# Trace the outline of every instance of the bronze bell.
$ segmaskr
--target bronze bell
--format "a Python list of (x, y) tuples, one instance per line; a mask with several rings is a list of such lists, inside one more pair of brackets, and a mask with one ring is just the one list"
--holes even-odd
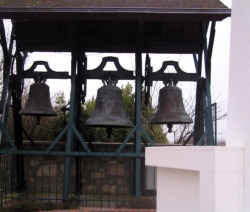
[(174, 124), (187, 124), (192, 123), (192, 120), (188, 115), (185, 110), (182, 98), (182, 92), (180, 88), (179, 88), (174, 85), (168, 85), (161, 89), (159, 95), (158, 104), (158, 108), (157, 112), (153, 117), (151, 121), (152, 124), (167, 124), (169, 129), (169, 132), (171, 132), (173, 123)]
[(94, 111), (91, 116), (86, 122), (87, 127), (88, 126), (97, 127), (110, 127), (108, 128), (117, 127), (133, 127), (133, 123), (130, 121), (124, 108), (124, 106), (122, 98), (122, 93), (121, 89), (120, 89), (114, 85), (110, 84), (108, 84), (98, 89), (95, 108)]
[(28, 99), (23, 110), (20, 111), (21, 116), (22, 115), (41, 116), (55, 116), (57, 115), (55, 111), (53, 110), (50, 98), (49, 86), (44, 83), (35, 83), (31, 85), (30, 88)]

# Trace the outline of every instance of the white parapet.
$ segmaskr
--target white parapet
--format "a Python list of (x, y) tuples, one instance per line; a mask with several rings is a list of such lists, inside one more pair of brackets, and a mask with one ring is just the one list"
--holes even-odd
[(244, 149), (239, 147), (222, 147), (216, 146), (212, 147), (184, 146), (163, 146), (159, 147), (150, 147), (146, 148), (146, 165), (149, 166), (157, 167), (157, 212), (243, 212), (244, 176)]

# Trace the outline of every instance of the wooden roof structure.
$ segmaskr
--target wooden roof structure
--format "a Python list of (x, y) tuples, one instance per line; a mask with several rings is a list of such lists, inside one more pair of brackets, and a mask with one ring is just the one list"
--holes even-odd
[(18, 18), (22, 17), (27, 18), (32, 17), (40, 18), (67, 19), (90, 19), (88, 18), (104, 19), (108, 18), (115, 19), (129, 19), (138, 18), (146, 21), (148, 18), (158, 20), (166, 20), (165, 18), (175, 17), (174, 18), (188, 17), (193, 19), (198, 18), (213, 20), (220, 20), (230, 15), (230, 10), (218, 0), (69, 0), (2, 0), (0, 2), (0, 17), (11, 18)]
[[(15, 22), (18, 47), (22, 50), (31, 51), (69, 51), (72, 47), (72, 26), (74, 25), (77, 44), (83, 51), (96, 52), (135, 52), (135, 48), (139, 49), (143, 52), (168, 53), (198, 53), (202, 48), (202, 26), (210, 21), (219, 21), (231, 15), (231, 10), (218, 0), (34, 0), (0, 0), (0, 18), (9, 18)], [(139, 25), (143, 25), (140, 34), (140, 45), (137, 41)]]

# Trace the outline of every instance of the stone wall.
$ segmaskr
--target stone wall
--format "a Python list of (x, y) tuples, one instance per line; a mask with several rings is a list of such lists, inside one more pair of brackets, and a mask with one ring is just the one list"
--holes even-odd
[[(114, 210), (111, 208), (155, 208), (155, 193), (147, 192), (143, 192), (142, 198), (134, 198), (135, 186), (135, 158), (115, 157), (80, 157), (78, 158), (72, 158), (72, 162), (71, 175), (69, 183), (69, 200), (79, 206), (88, 208), (89, 207), (108, 208)], [(65, 158), (61, 156), (24, 156), (24, 169), (26, 185), (25, 191), (19, 195), (21, 199), (30, 200), (46, 200), (56, 204), (61, 202), (62, 198), (64, 182), (64, 162)], [(93, 147), (93, 151), (98, 152), (115, 152), (119, 144), (100, 144)], [(142, 176), (141, 178), (142, 188), (144, 188), (145, 179), (144, 172), (144, 165), (142, 168)], [(122, 152), (132, 152), (134, 145), (128, 145)], [(12, 168), (12, 175), (15, 179), (11, 182), (15, 182), (16, 177), (14, 165)], [(143, 160), (141, 164), (145, 164)], [(15, 189), (15, 184), (12, 183)], [(17, 163), (11, 163), (15, 165)], [(78, 168), (76, 167), (78, 163)]]
[[(126, 158), (80, 158), (80, 188), (82, 194), (104, 194), (108, 195), (123, 194), (128, 194), (132, 193), (133, 179), (133, 160)], [(25, 162), (25, 176), (27, 188), (32, 192), (40, 192), (44, 191), (61, 193), (63, 188), (64, 168), (64, 157), (55, 157), (41, 156), (39, 157), (25, 156), (24, 160)], [(76, 180), (76, 165), (74, 160), (72, 160), (72, 173), (70, 183), (70, 191), (74, 192)]]
[[(76, 158), (72, 159), (72, 169), (70, 183), (70, 192), (74, 193), (76, 191), (76, 187), (78, 186), (80, 193), (86, 195), (86, 194), (117, 195), (129, 195), (133, 193), (134, 189), (134, 158), (102, 157), (80, 157), (79, 160), (79, 169), (76, 169)], [(29, 191), (34, 192), (42, 192), (46, 191), (54, 193), (62, 193), (63, 189), (64, 175), (64, 157), (48, 156), (24, 156), (25, 174), (26, 184)], [(100, 152), (114, 152), (120, 144), (115, 143), (111, 144), (104, 143), (92, 145), (93, 151)], [(129, 152), (133, 151), (134, 145), (127, 145), (124, 151)], [(142, 185), (144, 179), (142, 176)], [(76, 181), (79, 185), (76, 186)]]

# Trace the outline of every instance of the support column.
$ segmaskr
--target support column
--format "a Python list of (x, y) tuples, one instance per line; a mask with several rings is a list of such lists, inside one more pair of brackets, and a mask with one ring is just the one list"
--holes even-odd
[[(77, 60), (77, 56), (76, 52), (72, 52), (71, 71), (71, 86), (70, 105), (70, 111), (69, 124), (70, 126), (68, 130), (66, 146), (65, 147), (65, 151), (66, 153), (70, 153), (72, 149), (72, 145), (74, 137), (72, 125), (75, 124), (75, 116), (76, 106), (75, 102), (76, 100), (75, 96), (76, 90), (76, 74)], [(72, 162), (72, 157), (67, 156), (66, 158), (65, 156), (64, 167), (64, 179), (63, 196), (63, 200), (68, 200), (69, 188), (71, 174)]]
[(0, 111), (3, 112), (5, 104), (6, 104), (7, 95), (8, 91), (8, 86), (10, 70), (11, 62), (10, 52), (7, 45), (7, 40), (5, 34), (5, 30), (3, 22), (3, 20), (0, 20), (0, 43), (3, 50), (4, 61), (3, 68), (3, 85), (1, 93)]
[[(78, 130), (80, 127), (81, 107), (81, 101), (84, 99), (85, 102), (86, 90), (86, 79), (83, 84), (82, 83), (83, 77), (83, 72), (86, 70), (87, 66), (87, 59), (85, 55), (81, 56), (82, 55), (78, 55), (77, 71), (76, 88), (76, 126)], [(75, 157), (75, 167), (76, 171), (75, 176), (76, 177), (75, 182), (75, 192), (78, 194), (80, 194), (81, 190), (81, 158), (79, 157)], [(80, 144), (77, 140), (75, 143), (75, 147), (76, 151), (80, 151)], [(82, 86), (83, 85), (84, 85), (84, 90), (82, 95)]]
[[(81, 103), (80, 94), (81, 90), (80, 75), (78, 71), (77, 75), (76, 84), (76, 125), (77, 129), (79, 129), (79, 125), (81, 112)], [(75, 157), (75, 192), (78, 194), (80, 194), (81, 188), (81, 167), (80, 163), (81, 161), (79, 157)], [(80, 143), (76, 141), (74, 144), (75, 145), (75, 149), (76, 151), (80, 151)], [(79, 67), (78, 70), (79, 72)], [(79, 64), (79, 61), (78, 62)]]
[[(200, 79), (197, 83), (196, 92), (196, 97), (195, 114), (194, 133), (194, 145), (197, 145), (198, 143), (198, 142), (204, 133), (204, 112), (203, 114), (204, 103), (203, 99), (204, 95), (204, 79)], [(202, 54), (201, 52), (198, 56), (198, 60), (195, 54), (194, 57), (195, 64), (196, 70), (196, 71), (199, 76), (201, 76), (202, 64)]]
[(198, 143), (200, 139), (204, 133), (204, 112), (203, 110), (205, 102), (205, 80), (206, 79), (202, 78), (197, 82), (196, 97), (195, 116), (194, 135), (194, 145), (205, 145), (203, 144)]
[[(136, 58), (136, 153), (139, 155), (141, 152), (141, 147), (142, 141), (141, 134), (142, 122), (141, 118), (142, 114), (142, 56), (141, 52), (137, 52), (135, 56)], [(141, 173), (142, 167), (141, 160), (139, 157), (134, 160), (136, 160), (135, 165), (135, 191), (136, 197), (140, 197), (141, 193)]]
[[(138, 29), (136, 35), (136, 41), (137, 49), (135, 55), (135, 66), (136, 66), (135, 70), (136, 74), (135, 89), (135, 93), (136, 97), (135, 101), (136, 123), (136, 142), (135, 140), (136, 148), (136, 152), (137, 156), (139, 156), (142, 150), (142, 98), (142, 52), (140, 48), (141, 48), (144, 35), (143, 32), (143, 28), (144, 26), (142, 22), (138, 22)], [(135, 158), (135, 194), (137, 198), (141, 196), (142, 190), (142, 181), (141, 177), (142, 173), (142, 161), (140, 157)]]
[(226, 144), (229, 146), (244, 146), (246, 150), (245, 155), (245, 184), (244, 188), (245, 190), (244, 194), (245, 198), (245, 212), (249, 212), (250, 210), (250, 138), (250, 118), (249, 114), (250, 104), (250, 46), (249, 38), (250, 32), (250, 12), (249, 14), (250, 3), (249, 1), (241, 0), (233, 0), (232, 3), (231, 47), (230, 54), (229, 84), (228, 101), (228, 123)]
[[(213, 46), (214, 45), (215, 31), (216, 22), (211, 22), (211, 27), (209, 37), (209, 41), (207, 45), (207, 39), (205, 39), (205, 46), (204, 50), (206, 78), (206, 104), (204, 110), (205, 108), (205, 125), (207, 140), (207, 145), (216, 145), (216, 142), (214, 138), (213, 125), (212, 112), (211, 93), (211, 62)], [(205, 34), (204, 35), (205, 38), (207, 33)]]
[[(22, 128), (23, 130), (22, 122), (22, 118), (20, 114), (21, 107), (22, 101), (21, 103), (22, 95), (22, 83), (21, 78), (17, 76), (23, 71), (23, 59), (20, 53), (18, 53), (17, 60), (16, 59), (17, 69), (17, 75), (13, 76), (13, 88), (12, 92), (13, 108), (14, 131), (14, 135), (15, 143), (17, 149), (22, 149), (23, 143), (23, 139)], [(24, 177), (24, 156), (22, 155), (17, 155), (15, 156), (14, 156), (16, 172), (16, 190), (17, 192), (21, 192), (25, 190), (26, 185)]]

